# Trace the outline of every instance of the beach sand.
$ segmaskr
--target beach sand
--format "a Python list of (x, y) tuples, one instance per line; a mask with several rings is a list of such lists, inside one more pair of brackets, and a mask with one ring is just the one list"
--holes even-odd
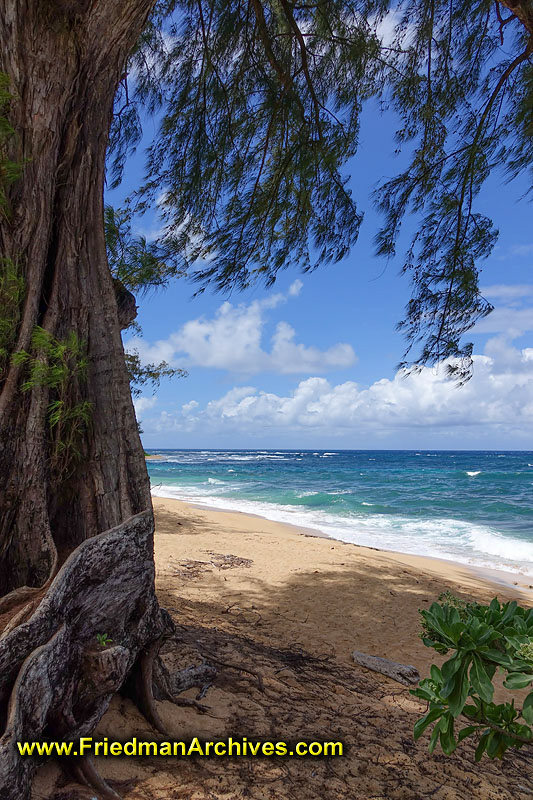
[[(186, 759), (96, 758), (98, 769), (125, 800), (270, 800), (401, 800), (475, 798), (490, 800), (533, 799), (533, 752), (507, 754), (503, 761), (474, 763), (472, 744), (463, 744), (452, 757), (427, 753), (428, 735), (415, 744), (411, 728), (425, 708), (401, 685), (353, 664), (353, 649), (416, 666), (424, 678), (438, 657), (419, 640), (419, 608), (426, 608), (446, 589), (464, 598), (487, 601), (495, 595), (530, 605), (533, 593), (514, 576), (480, 574), (452, 562), (379, 551), (344, 543), (254, 516), (190, 506), (177, 500), (154, 498), (156, 517), (156, 563), (158, 596), (176, 622), (182, 643), (164, 655), (171, 669), (208, 661), (219, 671), (201, 701), (209, 708), (206, 714), (158, 701), (158, 711), (172, 738), (256, 737), (277, 740), (342, 740), (346, 755), (332, 759), (225, 759), (194, 757)], [(94, 735), (117, 740), (162, 738), (147, 723), (130, 700), (116, 697)], [(52, 763), (40, 771), (34, 796), (67, 800), (71, 790)], [(199, 690), (193, 688), (183, 695), (193, 700)]]

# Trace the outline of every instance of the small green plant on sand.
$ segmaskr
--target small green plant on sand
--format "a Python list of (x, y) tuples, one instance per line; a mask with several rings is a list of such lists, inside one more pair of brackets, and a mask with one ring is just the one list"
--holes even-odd
[(102, 647), (105, 647), (112, 643), (113, 640), (111, 639), (107, 633), (97, 633), (96, 636), (98, 644)]
[[(477, 742), (475, 758), (478, 762), (484, 754), (491, 758), (501, 758), (508, 748), (519, 749), (526, 745), (533, 745), (533, 690), (526, 696), (519, 709), (513, 701), (496, 704), (493, 700), (495, 688), (493, 680), (497, 670), (504, 675), (504, 687), (511, 690), (523, 690), (533, 685), (533, 609), (522, 608), (514, 601), (501, 604), (496, 597), (487, 605), (465, 602), (446, 592), (427, 610), (422, 610), (422, 639), (425, 645), (434, 649), (440, 654), (453, 654), (441, 667), (431, 666), (430, 674), (411, 694), (428, 702), (427, 713), (415, 723), (414, 735), (417, 740), (429, 726), (433, 726), (429, 744), (430, 753), (439, 744), (445, 754), (450, 755), (463, 740), (473, 736)], [(468, 724), (457, 729), (459, 722), (465, 720)]]

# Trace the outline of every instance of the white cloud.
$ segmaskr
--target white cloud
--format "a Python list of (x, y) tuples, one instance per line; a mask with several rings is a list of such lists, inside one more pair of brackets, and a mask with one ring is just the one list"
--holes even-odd
[(295, 297), (299, 295), (303, 287), (303, 282), (297, 278), (290, 286), (288, 292), (288, 296)]
[(533, 244), (527, 244), (525, 245), (515, 245), (510, 248), (510, 251), (512, 255), (520, 256), (524, 256), (533, 255)]
[(475, 326), (470, 333), (474, 334), (491, 333), (504, 333), (510, 338), (516, 338), (526, 332), (533, 331), (533, 308), (524, 308), (518, 309), (505, 306), (496, 309), (486, 317), (477, 322)]
[(193, 400), (183, 405), (182, 406), (182, 412), (186, 417), (195, 411), (195, 409), (199, 407), (199, 403), (197, 401)]
[(533, 295), (533, 284), (496, 284), (480, 287), (480, 293), (496, 304), (496, 308), (487, 316), (477, 322), (470, 333), (477, 334), (493, 333), (503, 335), (508, 339), (514, 339), (529, 331), (533, 331), (533, 307), (525, 305), (527, 301), (531, 302)]
[(141, 419), (146, 411), (154, 407), (157, 401), (155, 397), (148, 398), (144, 397), (140, 397), (133, 400), (135, 411), (137, 419)]
[(221, 397), (210, 401), (202, 408), (196, 403), (193, 408), (194, 414), (163, 414), (150, 420), (150, 431), (152, 435), (176, 431), (193, 433), (236, 434), (255, 437), (267, 434), (276, 436), (280, 442), (288, 435), (301, 435), (303, 439), (317, 437), (342, 437), (346, 447), (356, 438), (369, 434), (375, 439), (384, 439), (401, 430), (406, 433), (432, 429), (448, 439), (463, 436), (465, 429), (482, 437), (488, 432), (509, 432), (523, 437), (523, 446), (527, 446), (533, 432), (533, 347), (521, 350), (507, 346), (501, 339), (493, 339), (488, 347), (490, 354), (476, 356), (474, 360), (474, 377), (463, 387), (459, 388), (446, 377), (445, 364), (436, 369), (424, 368), (421, 372), (407, 376), (400, 370), (392, 380), (382, 378), (366, 389), (351, 381), (333, 385), (323, 377), (314, 377), (301, 381), (291, 394), (283, 395), (266, 392), (250, 386), (233, 388)]
[(278, 322), (270, 341), (270, 349), (264, 349), (262, 343), (268, 312), (287, 300), (298, 296), (304, 284), (297, 279), (290, 287), (287, 295), (279, 294), (272, 295), (263, 300), (235, 306), (228, 302), (223, 303), (212, 318), (203, 317), (186, 322), (179, 330), (171, 334), (167, 339), (148, 345), (141, 339), (133, 339), (126, 343), (127, 348), (137, 348), (143, 363), (165, 361), (171, 365), (194, 366), (223, 369), (237, 375), (250, 375), (265, 371), (272, 371), (282, 374), (324, 373), (334, 369), (350, 367), (357, 361), (352, 346), (346, 343), (338, 343), (325, 350), (295, 342), (296, 332), (287, 322)]
[(533, 284), (498, 284), (494, 285), (486, 286), (480, 288), (481, 294), (488, 298), (496, 300), (513, 300), (531, 297), (533, 296)]

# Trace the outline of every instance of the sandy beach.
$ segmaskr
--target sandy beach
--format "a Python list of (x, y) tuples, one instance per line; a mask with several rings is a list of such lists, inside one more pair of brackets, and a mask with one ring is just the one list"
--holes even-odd
[[(472, 745), (464, 745), (451, 757), (427, 753), (427, 736), (415, 744), (411, 729), (424, 707), (399, 684), (353, 664), (353, 649), (416, 666), (424, 678), (436, 657), (419, 639), (419, 608), (426, 608), (446, 589), (462, 597), (486, 601), (495, 595), (530, 605), (533, 595), (528, 586), (508, 574), (488, 576), (451, 562), (375, 550), (344, 543), (251, 515), (194, 507), (173, 499), (154, 498), (156, 517), (156, 576), (159, 598), (177, 623), (183, 646), (164, 655), (171, 669), (208, 661), (218, 673), (200, 701), (208, 707), (207, 714), (158, 701), (158, 710), (172, 738), (239, 736), (293, 740), (343, 740), (347, 755), (336, 759), (147, 759), (97, 759), (100, 772), (126, 800), (206, 800), (329, 799), (399, 800), (475, 798), (494, 800), (533, 798), (533, 757), (524, 751), (506, 756), (502, 762), (474, 763)], [(130, 700), (116, 697), (96, 733), (117, 739), (158, 737)], [(57, 788), (58, 769), (52, 764), (41, 770), (34, 797), (68, 798), (69, 785)], [(199, 689), (190, 689), (185, 696), (194, 699)]]

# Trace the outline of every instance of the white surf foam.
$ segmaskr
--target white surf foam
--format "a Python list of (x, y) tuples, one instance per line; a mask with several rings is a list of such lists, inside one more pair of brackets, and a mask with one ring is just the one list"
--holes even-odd
[(533, 576), (533, 543), (499, 532), (492, 528), (450, 518), (420, 519), (384, 514), (379, 514), (342, 516), (317, 509), (232, 498), (219, 495), (220, 488), (213, 486), (213, 494), (208, 494), (204, 486), (180, 486), (161, 485), (152, 488), (152, 495), (174, 498), (222, 510), (237, 511), (258, 515), (269, 519), (319, 531), (341, 541), (393, 551), (439, 558), (481, 567), (507, 571)]

